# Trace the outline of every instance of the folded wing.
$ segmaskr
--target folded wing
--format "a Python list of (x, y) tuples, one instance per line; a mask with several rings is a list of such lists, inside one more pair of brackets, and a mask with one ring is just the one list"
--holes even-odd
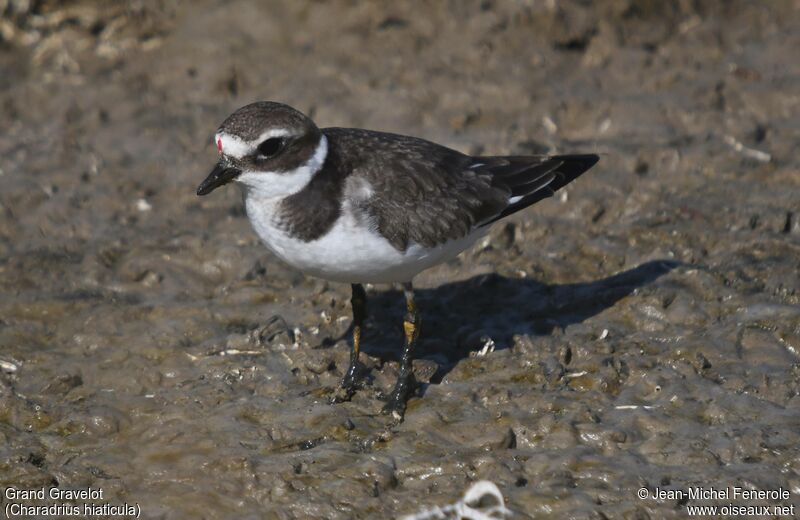
[(527, 207), (543, 199), (551, 196), (558, 190), (571, 182), (597, 163), (600, 157), (592, 153), (583, 155), (521, 156), (475, 157), (475, 163), (469, 168), (477, 173), (491, 176), (491, 186), (507, 190), (510, 194), (507, 206), (495, 216), (482, 224), (487, 225)]
[(363, 179), (369, 187), (369, 197), (351, 201), (357, 213), (370, 221), (396, 249), (405, 250), (411, 243), (431, 248), (469, 235), (476, 230), (548, 197), (593, 166), (599, 159), (597, 155), (503, 156), (473, 157), (425, 140), (412, 137), (357, 129), (327, 128), (322, 130), (329, 140), (329, 156), (325, 166), (338, 166), (330, 169)]

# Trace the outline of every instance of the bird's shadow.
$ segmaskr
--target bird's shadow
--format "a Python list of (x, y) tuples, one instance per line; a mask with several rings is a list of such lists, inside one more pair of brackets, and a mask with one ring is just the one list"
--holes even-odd
[[(496, 350), (511, 347), (514, 335), (549, 335), (556, 329), (579, 323), (605, 310), (638, 288), (649, 284), (681, 264), (671, 260), (659, 260), (645, 263), (637, 267), (600, 280), (571, 284), (548, 284), (530, 279), (507, 278), (496, 274), (482, 275), (430, 289), (415, 290), (415, 296), (422, 319), (421, 337), (413, 358), (435, 360), (439, 368), (430, 382), (437, 385), (456, 364), (491, 338)], [(383, 362), (398, 360), (402, 351), (402, 322), (404, 310), (404, 297), (402, 291), (390, 290), (368, 294), (367, 325), (361, 350)]]

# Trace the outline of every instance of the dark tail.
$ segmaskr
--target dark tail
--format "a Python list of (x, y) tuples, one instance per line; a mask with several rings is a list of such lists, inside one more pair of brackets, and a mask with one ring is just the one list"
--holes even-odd
[(527, 207), (545, 198), (551, 197), (556, 191), (568, 184), (595, 165), (600, 160), (597, 154), (583, 154), (581, 155), (531, 156), (475, 157), (475, 165), (472, 169), (481, 173), (489, 173), (492, 177), (492, 184), (509, 190), (512, 195), (510, 204), (492, 220), (486, 222), (487, 225)]

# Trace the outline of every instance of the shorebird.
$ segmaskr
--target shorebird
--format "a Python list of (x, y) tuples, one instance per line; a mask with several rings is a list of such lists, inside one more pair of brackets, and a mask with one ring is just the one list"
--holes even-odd
[(233, 180), (243, 187), (246, 212), (253, 227), (267, 248), (283, 261), (309, 275), (352, 285), (353, 336), (349, 366), (332, 401), (350, 400), (358, 386), (357, 370), (366, 303), (365, 283), (397, 283), (403, 286), (406, 308), (403, 325), (405, 336), (398, 379), (382, 411), (402, 417), (415, 385), (411, 362), (420, 331), (421, 315), (414, 299), (412, 280), (419, 272), (455, 257), (488, 232), (490, 225), (551, 195), (596, 164), (598, 155), (471, 156), (420, 138), (355, 128), (320, 128), (308, 117), (286, 104), (263, 101), (240, 107), (221, 124), (214, 137), (219, 156), (218, 163), (196, 191), (202, 196)]

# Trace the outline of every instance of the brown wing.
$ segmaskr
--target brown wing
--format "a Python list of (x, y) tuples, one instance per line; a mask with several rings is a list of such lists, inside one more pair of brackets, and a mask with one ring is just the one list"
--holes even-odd
[(334, 154), (341, 170), (366, 179), (373, 190), (372, 196), (359, 203), (359, 208), (371, 217), (379, 232), (399, 250), (405, 250), (411, 242), (430, 248), (465, 236), (475, 229), (521, 209), (547, 196), (575, 178), (597, 161), (597, 156), (472, 157), (434, 143), (413, 137), (356, 129), (327, 128), (322, 130), (329, 140), (329, 153)]

